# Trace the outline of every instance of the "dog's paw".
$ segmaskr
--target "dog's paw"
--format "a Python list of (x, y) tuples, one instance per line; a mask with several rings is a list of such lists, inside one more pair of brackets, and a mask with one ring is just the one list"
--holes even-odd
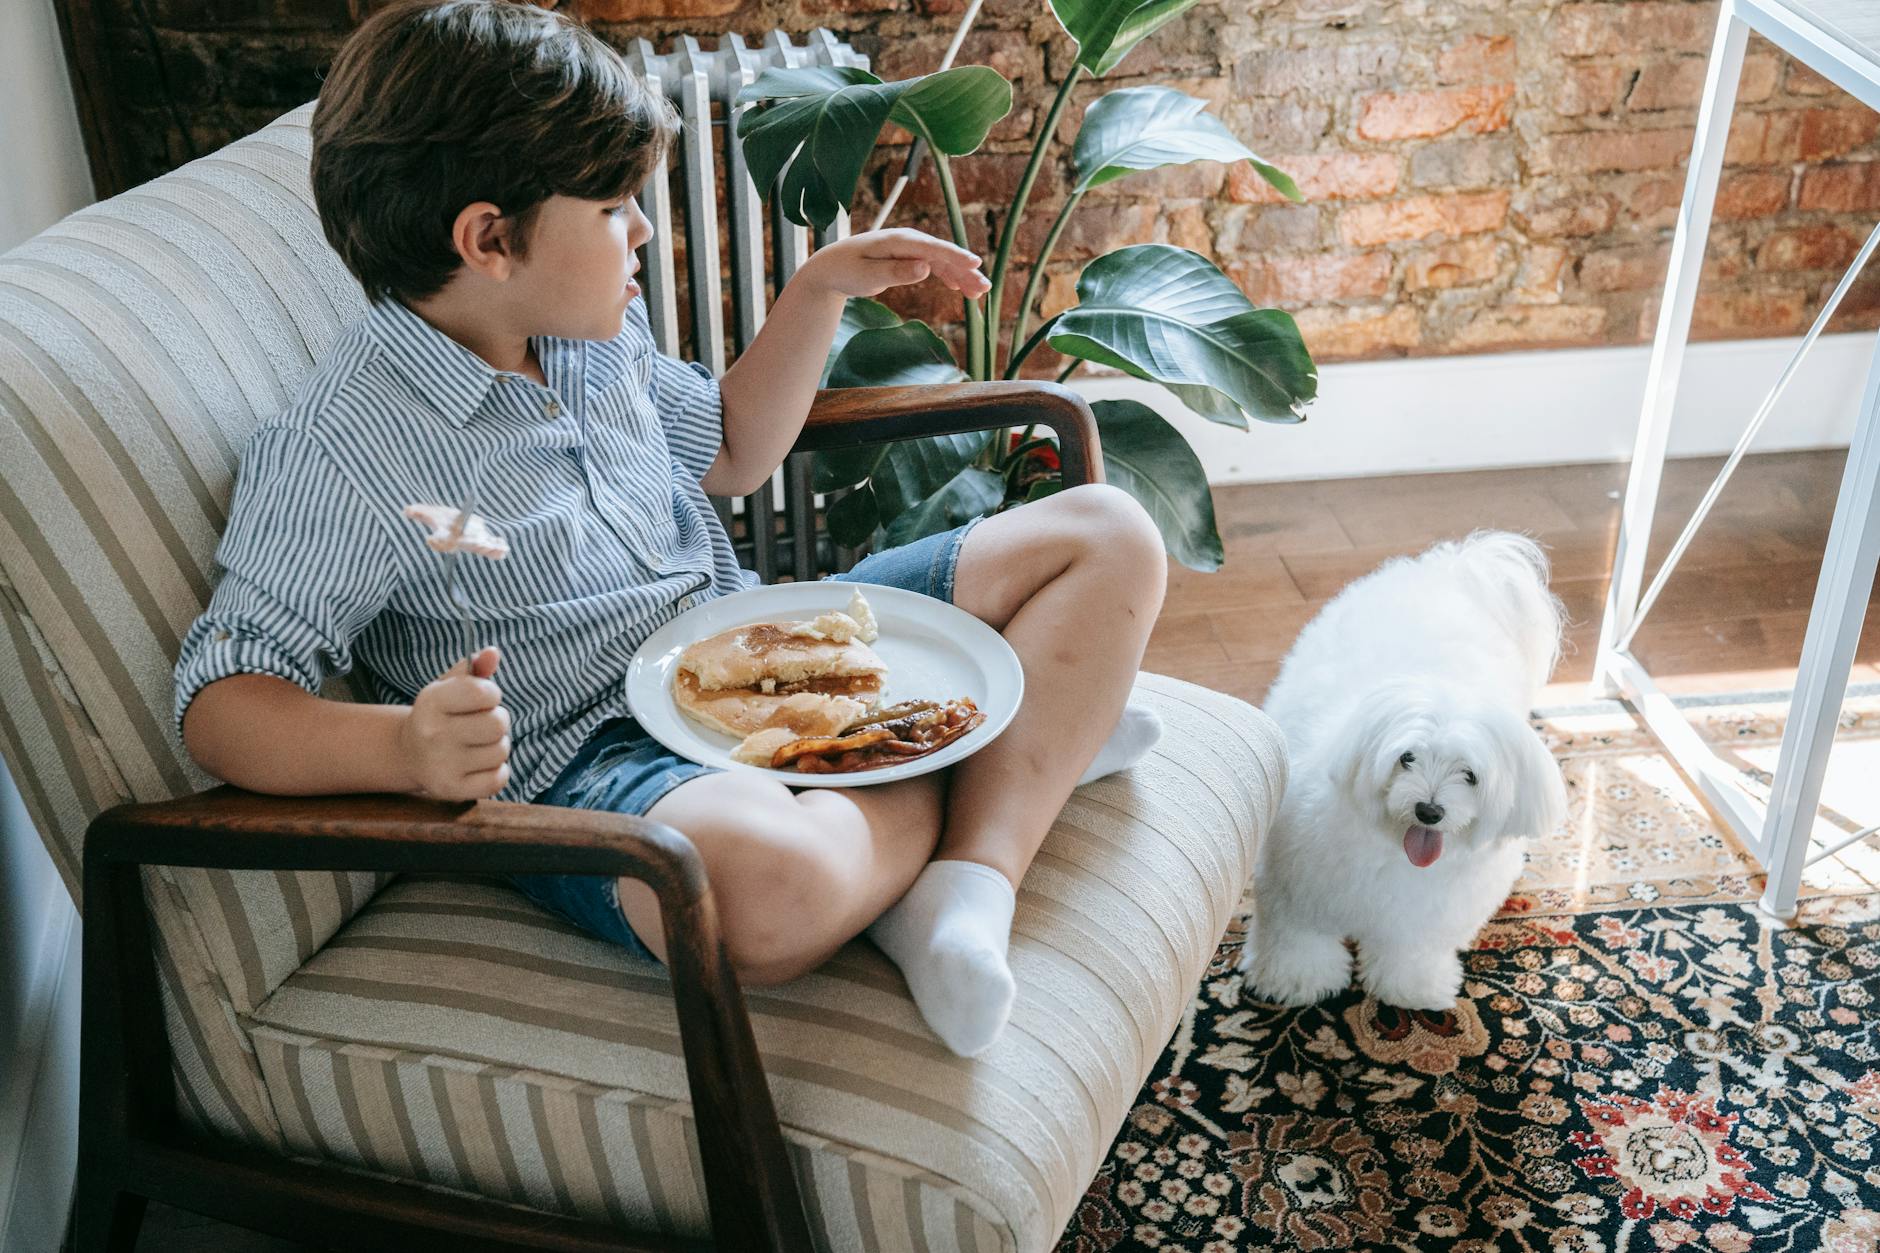
[(1256, 1000), (1296, 1007), (1308, 1006), (1346, 989), (1350, 984), (1351, 957), (1342, 939), (1330, 936), (1292, 933), (1279, 938), (1261, 937), (1259, 943), (1251, 934), (1239, 960), (1246, 993)]
[(1385, 958), (1374, 960), (1361, 951), (1359, 965), (1360, 983), (1366, 992), (1382, 1003), (1406, 1009), (1444, 1012), (1453, 1008), (1459, 996), (1463, 974), (1459, 956), (1455, 953), (1395, 953)]

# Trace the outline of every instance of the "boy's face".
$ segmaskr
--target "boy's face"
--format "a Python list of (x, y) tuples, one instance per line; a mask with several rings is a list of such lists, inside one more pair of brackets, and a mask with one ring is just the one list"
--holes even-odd
[(516, 261), (510, 275), (510, 290), (532, 332), (570, 339), (611, 340), (621, 333), (625, 310), (641, 290), (632, 277), (639, 265), (635, 250), (652, 238), (652, 226), (632, 196), (600, 202), (556, 195), (541, 203), (523, 256)]

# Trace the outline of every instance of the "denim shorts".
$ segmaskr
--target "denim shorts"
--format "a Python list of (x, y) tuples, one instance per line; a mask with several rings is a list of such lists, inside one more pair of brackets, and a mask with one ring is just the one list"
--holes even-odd
[[(682, 758), (645, 733), (631, 717), (619, 717), (600, 724), (554, 782), (532, 800), (537, 804), (641, 815), (682, 782), (723, 771)], [(588, 932), (626, 948), (631, 954), (649, 961), (654, 957), (629, 925), (621, 909), (614, 877), (577, 875), (511, 876), (511, 883), (531, 900)], [(825, 576), (826, 580), (871, 583), (915, 591), (952, 604), (958, 555), (965, 537), (981, 518), (963, 526), (868, 556), (846, 573)]]

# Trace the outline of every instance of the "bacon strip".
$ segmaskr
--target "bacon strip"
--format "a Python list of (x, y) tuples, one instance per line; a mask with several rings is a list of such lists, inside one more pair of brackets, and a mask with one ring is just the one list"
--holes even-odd
[(938, 706), (931, 702), (908, 702), (893, 709), (905, 715), (867, 730), (835, 738), (808, 738), (784, 744), (773, 756), (770, 767), (819, 774), (856, 772), (893, 766), (934, 752), (981, 725), (987, 716), (967, 697)]

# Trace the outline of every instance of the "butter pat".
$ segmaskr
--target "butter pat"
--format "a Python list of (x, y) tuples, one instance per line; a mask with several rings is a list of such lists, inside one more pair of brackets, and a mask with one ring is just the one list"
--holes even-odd
[(871, 609), (858, 590), (853, 596), (847, 612), (836, 611), (820, 615), (812, 621), (795, 623), (787, 632), (790, 636), (841, 643), (856, 641), (872, 644), (878, 637), (876, 622)]

